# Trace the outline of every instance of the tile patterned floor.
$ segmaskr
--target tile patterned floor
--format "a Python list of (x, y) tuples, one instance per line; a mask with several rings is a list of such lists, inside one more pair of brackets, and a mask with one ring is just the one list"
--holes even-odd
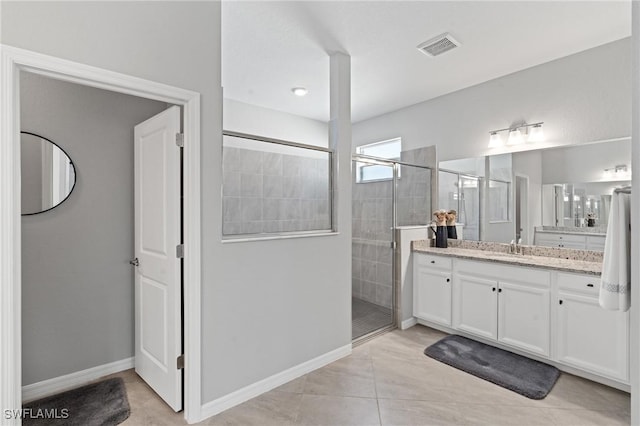
[(356, 339), (372, 332), (391, 325), (392, 323), (392, 310), (354, 297), (352, 300), (352, 339)]
[[(426, 346), (440, 339), (444, 334), (424, 326), (416, 326), (408, 330), (387, 333), (354, 349), (352, 355), (306, 375), (205, 421), (201, 425), (324, 425), (541, 425), (622, 425), (630, 423), (630, 401), (629, 394), (563, 373), (550, 394), (541, 401), (531, 400), (426, 357), (422, 352)], [(131, 417), (122, 424), (128, 426), (185, 424), (182, 413), (173, 413), (132, 370), (117, 374), (125, 379), (131, 407)]]

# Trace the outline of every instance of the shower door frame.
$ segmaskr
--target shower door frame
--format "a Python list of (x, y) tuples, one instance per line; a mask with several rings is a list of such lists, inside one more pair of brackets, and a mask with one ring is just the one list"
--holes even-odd
[[(400, 271), (398, 267), (399, 260), (398, 255), (397, 232), (398, 227), (397, 220), (397, 203), (399, 171), (401, 166), (414, 167), (431, 171), (431, 181), (433, 178), (434, 169), (430, 167), (392, 159), (387, 159), (359, 154), (353, 154), (351, 159), (352, 163), (359, 162), (375, 165), (387, 166), (392, 167), (393, 172), (392, 183), (392, 194), (391, 198), (392, 206), (391, 237), (390, 245), (392, 262), (391, 284), (392, 288), (392, 322), (387, 326), (378, 329), (352, 340), (353, 345), (361, 344), (379, 335), (395, 329), (402, 321), (399, 303), (401, 299), (400, 289), (401, 289)], [(430, 194), (430, 204), (432, 204), (433, 194)], [(371, 180), (371, 182), (382, 181), (383, 179), (378, 180)], [(355, 183), (357, 182), (357, 175)]]

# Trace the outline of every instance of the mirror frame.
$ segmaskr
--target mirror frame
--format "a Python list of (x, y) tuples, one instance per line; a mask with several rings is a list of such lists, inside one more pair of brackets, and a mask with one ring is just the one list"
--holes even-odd
[[(37, 137), (43, 139), (47, 141), (62, 151), (69, 160), (74, 170), (74, 180), (69, 192), (64, 199), (55, 205), (47, 209), (32, 213), (22, 213), (21, 211), (21, 216), (31, 216), (41, 214), (50, 211), (63, 204), (70, 196), (73, 192), (77, 183), (77, 168), (74, 162), (67, 152), (57, 144), (49, 139), (40, 135), (39, 134), (27, 131), (21, 131), (20, 134), (26, 134)], [(21, 208), (22, 211), (22, 205)]]

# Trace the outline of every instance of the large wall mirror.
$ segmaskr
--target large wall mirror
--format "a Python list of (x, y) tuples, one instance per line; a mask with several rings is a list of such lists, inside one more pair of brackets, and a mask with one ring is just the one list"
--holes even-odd
[(526, 244), (597, 250), (603, 249), (609, 215), (611, 195), (614, 189), (631, 184), (631, 143), (629, 139), (580, 144), (482, 157), (459, 159), (439, 162), (438, 208), (459, 210), (458, 218), (463, 225), (463, 238), (467, 239), (508, 243), (520, 239)]
[(65, 151), (49, 139), (33, 133), (22, 131), (21, 136), (21, 189), (22, 215), (31, 215), (44, 212), (52, 209), (59, 205), (67, 199), (75, 186), (76, 178), (75, 166)]

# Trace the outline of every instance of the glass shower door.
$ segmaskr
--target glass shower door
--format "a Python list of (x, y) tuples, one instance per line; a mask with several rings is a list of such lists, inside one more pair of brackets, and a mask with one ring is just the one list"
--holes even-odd
[(392, 244), (393, 240), (394, 214), (393, 202), (394, 198), (394, 163), (364, 159), (353, 160), (352, 231), (352, 340), (394, 325), (393, 256)]

